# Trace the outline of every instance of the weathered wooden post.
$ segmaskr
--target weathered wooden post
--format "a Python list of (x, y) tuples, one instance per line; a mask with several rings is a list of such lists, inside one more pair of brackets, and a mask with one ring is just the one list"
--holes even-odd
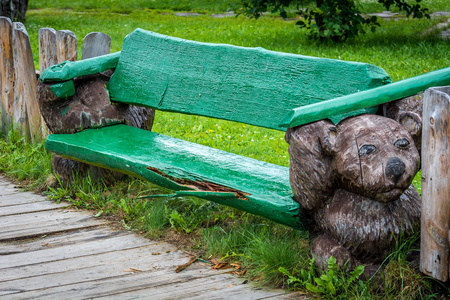
[(41, 123), (41, 114), (36, 95), (37, 80), (35, 74), (35, 70), (32, 52), (29, 37), (24, 25), (22, 23), (16, 22), (14, 25), (13, 37), (14, 75), (14, 120), (23, 128), (24, 132), (34, 140), (42, 136)]
[(450, 87), (436, 87), (426, 90), (424, 99), (422, 149), (422, 204), (421, 227), (421, 245), (420, 270), (424, 273), (444, 282), (448, 281), (450, 272), (449, 268), (450, 250), (449, 246), (450, 232), (450, 158), (449, 151), (450, 129)]
[(60, 30), (56, 32), (56, 38), (57, 60), (59, 64), (67, 60), (72, 61), (77, 61), (77, 40), (75, 35), (72, 31), (68, 30)]
[(57, 59), (56, 38), (56, 31), (52, 28), (42, 28), (38, 30), (39, 42), (39, 65), (41, 74), (47, 68), (58, 63)]
[(1, 39), (0, 48), (0, 87), (1, 109), (1, 129), (5, 134), (9, 129), (12, 123), (12, 109), (14, 101), (14, 70), (13, 47), (13, 42), (12, 38), (13, 34), (13, 25), (10, 19), (6, 17), (0, 17), (0, 41)]
[(93, 32), (86, 35), (83, 41), (82, 56), (81, 58), (82, 60), (103, 55), (110, 53), (111, 39), (109, 35), (99, 32)]

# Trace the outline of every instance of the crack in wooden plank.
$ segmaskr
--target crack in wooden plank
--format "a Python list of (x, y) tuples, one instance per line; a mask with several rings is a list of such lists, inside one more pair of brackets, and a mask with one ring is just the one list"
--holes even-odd
[(177, 178), (169, 175), (156, 168), (152, 167), (147, 167), (145, 168), (160, 175), (179, 184), (191, 187), (199, 191), (221, 192), (225, 192), (234, 193), (236, 197), (242, 200), (248, 200), (247, 196), (251, 194), (247, 193), (221, 185), (212, 182), (206, 181), (198, 181), (200, 180), (194, 181), (189, 179)]

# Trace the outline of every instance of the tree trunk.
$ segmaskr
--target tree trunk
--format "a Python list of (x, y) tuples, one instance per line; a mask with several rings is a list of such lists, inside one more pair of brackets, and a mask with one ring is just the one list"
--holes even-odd
[(9, 18), (14, 21), (18, 21), (23, 22), (25, 21), (25, 17), (28, 5), (28, 0), (0, 0), (0, 14), (1, 16), (5, 16)]

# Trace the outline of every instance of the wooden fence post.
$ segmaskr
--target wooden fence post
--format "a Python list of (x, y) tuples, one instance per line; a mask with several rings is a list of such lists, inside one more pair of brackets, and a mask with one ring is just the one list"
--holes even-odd
[(13, 43), (12, 39), (13, 33), (13, 26), (11, 20), (5, 17), (0, 17), (0, 41), (1, 39), (0, 48), (0, 83), (1, 113), (1, 128), (2, 132), (7, 133), (12, 123), (12, 115), (14, 100), (14, 72), (13, 49)]
[(444, 282), (448, 281), (450, 269), (449, 261), (450, 257), (449, 247), (450, 231), (450, 156), (449, 151), (450, 129), (450, 87), (437, 87), (426, 90), (424, 100), (422, 146), (422, 204), (421, 227), (421, 242), (420, 271)]
[(41, 114), (37, 99), (36, 92), (37, 81), (32, 52), (29, 37), (24, 25), (22, 23), (16, 22), (14, 24), (13, 39), (13, 48), (15, 80), (14, 85), (14, 119), (25, 131), (29, 135), (33, 141), (38, 137), (42, 137), (41, 130)]
[(75, 34), (71, 31), (67, 30), (60, 30), (56, 32), (57, 56), (57, 60), (59, 64), (67, 60), (72, 61), (77, 61), (77, 42)]
[(38, 30), (39, 44), (39, 65), (41, 74), (47, 68), (58, 63), (57, 58), (56, 34), (56, 30), (50, 28), (42, 28)]
[(110, 52), (111, 38), (109, 35), (103, 33), (97, 32), (93, 32), (86, 35), (83, 41), (82, 55), (81, 60), (85, 59), (99, 56), (111, 53)]

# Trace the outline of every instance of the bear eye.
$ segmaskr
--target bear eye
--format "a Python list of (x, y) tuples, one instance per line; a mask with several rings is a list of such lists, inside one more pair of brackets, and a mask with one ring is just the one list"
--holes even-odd
[(406, 138), (403, 138), (396, 140), (394, 143), (395, 146), (399, 148), (407, 148), (405, 147), (409, 146), (409, 142)]
[(373, 145), (363, 145), (359, 150), (359, 155), (361, 156), (370, 154), (376, 151), (377, 148)]

